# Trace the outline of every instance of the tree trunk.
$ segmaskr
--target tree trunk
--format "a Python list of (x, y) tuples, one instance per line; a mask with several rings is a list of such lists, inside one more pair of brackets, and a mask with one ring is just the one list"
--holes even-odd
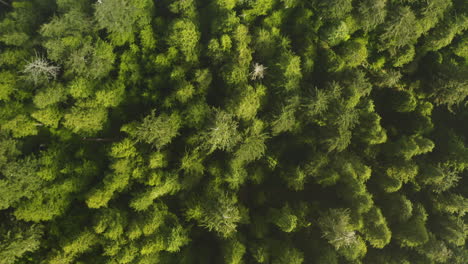
[(82, 140), (85, 141), (103, 142), (109, 142), (114, 141), (117, 139), (111, 138), (93, 138), (83, 137)]

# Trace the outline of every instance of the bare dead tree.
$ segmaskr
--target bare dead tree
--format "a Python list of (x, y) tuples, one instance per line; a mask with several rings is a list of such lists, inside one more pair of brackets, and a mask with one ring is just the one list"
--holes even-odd
[(250, 73), (251, 79), (252, 80), (263, 79), (264, 77), (265, 70), (268, 68), (262, 65), (263, 64), (255, 63), (253, 66), (254, 68), (252, 72)]
[(52, 65), (45, 57), (36, 53), (35, 58), (29, 62), (22, 71), (30, 81), (37, 85), (40, 82), (44, 80), (48, 81), (52, 79), (56, 79), (59, 72), (60, 68), (59, 66)]

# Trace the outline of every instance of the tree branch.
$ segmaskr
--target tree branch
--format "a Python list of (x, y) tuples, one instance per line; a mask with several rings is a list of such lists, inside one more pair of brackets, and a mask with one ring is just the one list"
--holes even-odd
[(93, 138), (83, 137), (82, 140), (85, 141), (103, 142), (109, 142), (114, 141), (117, 139), (111, 138)]
[(11, 6), (12, 5), (7, 2), (3, 0), (0, 0), (0, 4), (1, 3), (7, 6)]

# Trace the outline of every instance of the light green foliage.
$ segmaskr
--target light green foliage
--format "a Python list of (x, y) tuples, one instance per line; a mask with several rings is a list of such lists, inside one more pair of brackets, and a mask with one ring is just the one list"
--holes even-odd
[(258, 1), (254, 1), (250, 2), (251, 7), (252, 8), (245, 11), (245, 18), (247, 21), (251, 21), (254, 17), (259, 16), (267, 15), (269, 12), (273, 7), (275, 3), (274, 1), (268, 0), (260, 0)]
[(421, 24), (424, 32), (428, 31), (432, 28), (437, 25), (440, 20), (444, 15), (445, 12), (452, 7), (452, 1), (436, 0), (431, 0), (426, 2), (424, 7), (422, 9), (423, 18), (421, 20)]
[(419, 247), (418, 253), (425, 255), (428, 259), (437, 263), (442, 263), (447, 262), (449, 258), (453, 255), (453, 253), (446, 245), (443, 241), (437, 240), (433, 234), (430, 234), (430, 240), (420, 248)]
[(398, 86), (398, 84), (402, 76), (402, 75), (399, 71), (394, 69), (389, 69), (391, 70), (384, 70), (379, 73), (378, 76), (379, 79), (378, 84), (384, 87), (395, 88), (393, 87)]
[(292, 8), (296, 7), (299, 3), (301, 1), (295, 0), (281, 0), (281, 1), (284, 5), (285, 8)]
[(108, 43), (104, 41), (97, 41), (93, 49), (91, 54), (92, 58), (86, 66), (85, 72), (89, 74), (89, 77), (96, 79), (106, 77), (113, 68), (113, 64), (116, 59), (116, 55), (113, 52), (113, 47)]
[(0, 66), (6, 67), (13, 68), (20, 70), (21, 69), (17, 67), (24, 63), (24, 61), (30, 58), (30, 54), (27, 50), (21, 49), (4, 49), (0, 54)]
[(305, 172), (299, 167), (296, 168), (296, 169), (290, 172), (287, 172), (282, 175), (288, 185), (288, 188), (297, 191), (303, 190), (306, 183), (308, 179), (307, 179), (310, 175)]
[(408, 45), (397, 51), (397, 55), (394, 59), (393, 62), (394, 60), (393, 66), (396, 67), (401, 67), (406, 64), (410, 62), (414, 59), (415, 53), (415, 47), (412, 45)]
[(9, 96), (14, 92), (16, 83), (15, 75), (10, 72), (6, 71), (2, 71), (1, 73), (0, 71), (0, 100), (7, 101), (9, 100)]
[(237, 143), (241, 140), (241, 136), (237, 130), (238, 124), (234, 119), (233, 115), (226, 112), (217, 110), (215, 113), (215, 119), (213, 124), (209, 131), (205, 132), (206, 141), (204, 144), (208, 149), (210, 153), (218, 149), (225, 151), (231, 151)]
[(282, 248), (278, 258), (274, 259), (273, 264), (287, 264), (285, 263), (294, 264), (300, 264), (304, 263), (304, 255), (302, 252), (295, 248)]
[(181, 14), (188, 17), (192, 17), (194, 16), (196, 12), (195, 1), (191, 0), (177, 0), (172, 3), (169, 8), (170, 8), (170, 11), (177, 14)]
[(418, 167), (416, 164), (409, 162), (405, 162), (407, 163), (402, 163), (393, 165), (386, 169), (386, 176), (390, 178), (392, 182), (395, 181), (398, 183), (396, 188), (392, 188), (387, 186), (385, 187), (385, 191), (389, 192), (393, 192), (398, 190), (401, 186), (402, 184), (412, 180), (418, 173)]
[(381, 117), (373, 111), (373, 103), (369, 102), (370, 111), (364, 114), (361, 114), (360, 119), (360, 124), (355, 130), (360, 136), (359, 138), (368, 144), (374, 145), (375, 144), (381, 144), (386, 142), (387, 138), (387, 134), (385, 130), (381, 124)]
[(192, 152), (185, 153), (185, 154), (181, 160), (181, 170), (183, 170), (185, 174), (192, 175), (198, 175), (202, 174), (205, 169), (203, 165), (203, 158), (202, 154), (198, 151), (194, 151)]
[(108, 113), (105, 108), (85, 108), (73, 107), (70, 111), (64, 115), (64, 120), (63, 125), (75, 133), (87, 135), (89, 134), (93, 134), (103, 129), (105, 123), (107, 118)]
[[(360, 70), (352, 70), (354, 71), (346, 72), (344, 76), (346, 78), (343, 82), (343, 89), (342, 93), (345, 98), (345, 102), (344, 107), (348, 108), (348, 109), (352, 110), (357, 107), (361, 100), (370, 94), (372, 90), (372, 85), (364, 72)], [(340, 88), (331, 87), (338, 92), (334, 92), (336, 98), (339, 94)], [(367, 101), (363, 99), (364, 103), (364, 107), (369, 106), (365, 105)]]
[(340, 133), (354, 129), (358, 121), (358, 114), (356, 110), (352, 109), (342, 109), (346, 111), (341, 111), (335, 119), (333, 123), (337, 128)]
[(424, 168), (425, 170), (424, 178), (421, 177), (424, 184), (428, 184), (430, 188), (431, 188), (433, 192), (438, 193), (445, 192), (451, 188), (456, 187), (460, 179), (461, 179), (460, 174), (461, 170), (452, 165), (448, 164), (439, 164), (436, 166), (428, 166)]
[(465, 59), (465, 61), (468, 61), (468, 38), (465, 36), (455, 45), (454, 50), (453, 50), (456, 55)]
[(417, 105), (417, 101), (413, 94), (411, 92), (405, 91), (398, 91), (398, 92), (394, 94), (390, 97), (392, 100), (392, 107), (398, 112), (410, 112), (415, 110)]
[(193, 62), (198, 60), (198, 42), (200, 38), (200, 34), (195, 24), (188, 20), (177, 20), (171, 27), (171, 32), (169, 36), (168, 41), (169, 45), (173, 46), (179, 49), (184, 55), (187, 62)]
[(188, 244), (190, 240), (188, 236), (188, 231), (181, 226), (182, 225), (178, 225), (176, 226), (170, 230), (170, 234), (169, 235), (166, 239), (166, 248), (165, 250), (169, 252), (179, 252), (181, 248)]
[[(251, 41), (251, 37), (249, 34), (249, 30), (246, 26), (242, 25), (238, 25), (235, 29), (233, 38), (234, 42), (237, 46), (235, 53), (236, 55), (235, 60), (233, 60), (232, 66), (228, 67), (224, 77), (226, 81), (229, 85), (245, 85), (249, 80), (255, 80), (254, 75), (252, 75), (252, 72), (255, 72), (255, 66), (263, 67), (261, 63), (256, 64), (252, 62), (252, 50), (248, 47)], [(254, 68), (251, 73), (252, 64)], [(264, 73), (263, 71), (260, 72)]]
[(221, 9), (232, 10), (235, 6), (238, 1), (239, 0), (216, 0), (216, 5)]
[(89, 230), (84, 230), (79, 234), (75, 237), (73, 237), (73, 240), (67, 241), (67, 242), (63, 247), (63, 251), (67, 259), (68, 258), (73, 258), (78, 255), (86, 252), (90, 250), (92, 246), (93, 246), (98, 242), (98, 238), (95, 233), (94, 233)]
[(144, 143), (151, 144), (156, 148), (160, 149), (171, 142), (174, 137), (176, 137), (181, 126), (181, 120), (179, 115), (175, 113), (171, 114), (172, 115), (162, 114), (156, 117), (156, 112), (153, 110), (150, 115), (147, 115), (134, 131), (130, 133), (132, 137), (139, 141)]
[(254, 88), (251, 86), (247, 86), (243, 92), (244, 96), (240, 97), (242, 98), (240, 102), (236, 112), (238, 117), (246, 120), (250, 120), (254, 118), (257, 113), (260, 109), (262, 96), (263, 98), (266, 93), (266, 87), (262, 85), (258, 85)]
[(462, 67), (454, 63), (447, 63), (443, 64), (437, 64), (436, 79), (433, 75), (432, 81), (430, 85), (433, 90), (433, 98), (436, 105), (446, 105), (451, 112), (453, 107), (459, 105), (465, 101), (465, 99), (468, 95), (468, 89), (466, 89), (468, 82), (465, 76), (467, 75), (468, 71), (466, 67)]
[(76, 192), (79, 185), (76, 178), (70, 178), (70, 179), (48, 186), (48, 188), (44, 190), (39, 190), (34, 193), (30, 200), (19, 205), (14, 212), (15, 217), (18, 219), (37, 222), (50, 220), (58, 216), (63, 214), (70, 204), (70, 197), (72, 193)]
[(327, 111), (329, 104), (329, 103), (332, 98), (329, 92), (325, 90), (321, 89), (319, 89), (316, 87), (314, 92), (314, 96), (311, 98), (310, 102), (306, 105), (307, 113), (308, 114), (313, 117), (317, 115), (320, 115)]
[(387, 245), (390, 241), (391, 237), (391, 232), (387, 224), (386, 220), (382, 214), (379, 208), (373, 207), (369, 212), (364, 215), (365, 222), (364, 225), (364, 236), (371, 245), (376, 248), (382, 248)]
[(449, 193), (447, 194), (441, 194), (434, 197), (433, 196), (434, 207), (439, 211), (447, 213), (454, 214), (461, 216), (464, 216), (468, 211), (468, 198), (465, 197), (459, 194)]
[(367, 49), (364, 42), (361, 40), (359, 41), (348, 41), (343, 44), (339, 49), (339, 53), (342, 58), (349, 67), (355, 67), (360, 65), (366, 61), (367, 55)]
[(316, 154), (313, 161), (305, 165), (304, 173), (308, 176), (314, 177), (315, 181), (323, 186), (327, 186), (334, 185), (340, 177), (340, 174), (336, 170), (332, 169), (324, 169), (324, 167), (329, 161), (326, 156), (320, 154)]
[(253, 39), (256, 50), (262, 57), (265, 57), (272, 56), (276, 50), (278, 45), (275, 40), (276, 40), (280, 37), (278, 28), (275, 27), (271, 29), (261, 28), (257, 31), (254, 38)]
[(345, 247), (350, 247), (354, 244), (358, 243), (358, 236), (352, 228), (350, 221), (349, 210), (345, 209), (330, 209), (319, 218), (318, 223), (322, 233), (322, 237), (328, 241), (334, 248), (338, 250)]
[(421, 27), (417, 20), (415, 15), (409, 7), (399, 7), (390, 15), (390, 19), (385, 25), (385, 31), (381, 34), (379, 38), (382, 44), (382, 47), (388, 49), (400, 48), (406, 45), (413, 44), (422, 33)]
[(343, 21), (339, 22), (337, 22), (326, 25), (328, 26), (322, 27), (320, 29), (320, 35), (322, 40), (326, 42), (331, 46), (335, 46), (342, 42), (347, 40), (350, 38), (348, 25)]
[(414, 156), (423, 154), (432, 151), (434, 147), (434, 143), (430, 140), (426, 138), (424, 138), (419, 135), (414, 135), (410, 137), (406, 136), (403, 136), (395, 142), (388, 145), (388, 154), (386, 155), (393, 156), (398, 156), (403, 158), (406, 160), (410, 160)]
[(33, 170), (35, 169), (37, 165), (36, 161), (27, 159), (29, 160), (24, 160), (21, 164), (13, 163), (8, 164), (3, 170), (2, 173), (5, 178), (0, 181), (0, 189), (2, 192), (2, 196), (0, 200), (0, 208), (6, 209), (14, 205), (22, 198), (31, 198), (36, 190), (38, 190), (41, 186), (42, 182), (35, 174)]
[(167, 166), (167, 155), (164, 154), (166, 153), (156, 152), (150, 156), (149, 165), (150, 168), (155, 169), (159, 168), (163, 168)]
[(138, 80), (143, 77), (142, 76), (141, 68), (138, 64), (138, 56), (136, 56), (135, 52), (127, 50), (122, 54), (120, 58), (119, 73), (119, 79), (124, 80), (128, 83), (134, 84), (138, 82)]
[(150, 49), (154, 49), (156, 46), (157, 41), (155, 40), (154, 36), (154, 32), (152, 28), (149, 25), (145, 27), (140, 31), (140, 37), (143, 48)]
[(385, 196), (385, 202), (384, 211), (385, 215), (389, 220), (402, 222), (407, 221), (413, 214), (413, 204), (408, 198), (403, 195), (399, 194), (390, 194), (387, 196)]
[(223, 250), (224, 260), (226, 264), (240, 264), (244, 263), (243, 258), (244, 255), (246, 251), (246, 247), (239, 241), (235, 239), (228, 239), (223, 245)]
[[(31, 2), (12, 2), (10, 6), (14, 7), (10, 12), (6, 13), (4, 18), (0, 21), (0, 32), (2, 32), (0, 36), (0, 41), (7, 45), (11, 45), (20, 47), (24, 45), (28, 45), (28, 42), (31, 38), (31, 34), (34, 30), (35, 27), (31, 27), (31, 25), (36, 25), (40, 23), (40, 18), (39, 20), (40, 13), (36, 11), (37, 7), (37, 3)], [(9, 7), (9, 3), (2, 3), (2, 9), (6, 9), (5, 4)]]
[(467, 212), (468, 127), (467, 6), (464, 0), (109, 0), (0, 0), (0, 264), (173, 264), (223, 263), (238, 264), (342, 264), (466, 264)]
[(12, 163), (13, 160), (18, 157), (19, 153), (20, 155), (21, 153), (19, 150), (18, 141), (11, 139), (5, 138), (3, 134), (1, 132), (0, 134), (0, 171), (6, 165)]
[(120, 142), (113, 144), (112, 149), (111, 147), (110, 155), (115, 158), (133, 158), (137, 155), (137, 151), (135, 147), (133, 142), (129, 139), (127, 138)]
[(89, 208), (99, 208), (107, 206), (108, 202), (113, 198), (116, 192), (120, 191), (128, 185), (130, 175), (122, 173), (116, 173), (114, 174), (108, 174), (104, 176), (104, 184), (100, 186), (95, 187), (89, 192), (87, 196), (86, 203)]
[(69, 92), (72, 97), (76, 99), (90, 97), (93, 93), (94, 87), (92, 82), (84, 78), (76, 78), (68, 85)]
[(438, 218), (437, 227), (435, 230), (442, 240), (443, 240), (449, 244), (456, 246), (463, 246), (465, 243), (467, 235), (466, 225), (463, 218), (455, 216), (448, 216), (446, 217)]
[(280, 66), (284, 72), (284, 76), (287, 81), (284, 83), (284, 87), (286, 91), (290, 91), (298, 89), (300, 81), (302, 77), (301, 68), (301, 58), (298, 56), (293, 55), (288, 53), (283, 59), (282, 57), (282, 63), (281, 61)]
[(29, 225), (23, 224), (12, 227), (5, 223), (8, 221), (4, 221), (0, 227), (0, 256), (2, 263), (7, 264), (13, 264), (18, 263), (18, 259), (25, 255), (29, 252), (33, 252), (40, 248), (40, 241), (44, 231), (41, 225)]
[(425, 49), (432, 51), (436, 51), (450, 44), (455, 37), (455, 36), (459, 34), (468, 28), (468, 18), (465, 16), (445, 16), (443, 21), (442, 21), (432, 30), (431, 30), (429, 35), (425, 38), (424, 45)]
[[(351, 207), (355, 213), (360, 213), (360, 214), (368, 212), (372, 208), (373, 204), (373, 196), (369, 191), (364, 183), (354, 178), (346, 177), (341, 177), (340, 179), (345, 185), (339, 187), (342, 197), (349, 201), (352, 207)], [(353, 223), (356, 225), (359, 223)], [(361, 225), (361, 223), (358, 224)]]
[(155, 185), (145, 191), (137, 194), (130, 202), (130, 206), (134, 209), (138, 211), (144, 210), (148, 208), (152, 204), (154, 200), (160, 197), (169, 194), (173, 194), (180, 190), (180, 185), (175, 175), (165, 175), (164, 179), (156, 181), (155, 183), (149, 185)]
[(187, 82), (183, 82), (178, 89), (176, 93), (176, 98), (182, 103), (187, 103), (193, 96), (195, 92), (195, 87), (191, 84)]
[(281, 230), (288, 233), (294, 231), (295, 231), (296, 228), (298, 224), (298, 218), (292, 211), (292, 210), (288, 204), (286, 204), (286, 205), (279, 209), (272, 209), (271, 212), (271, 219), (274, 224)]
[(11, 132), (12, 136), (15, 138), (21, 138), (29, 136), (33, 136), (38, 134), (38, 128), (37, 123), (36, 123), (29, 117), (23, 114), (20, 114), (12, 119), (6, 122), (5, 122), (1, 125), (1, 129), (7, 131)]
[[(81, 37), (88, 34), (92, 29), (92, 21), (85, 13), (73, 7), (70, 11), (60, 16), (55, 16), (49, 23), (41, 25), (40, 33), (45, 39), (43, 45), (47, 50), (49, 58), (55, 61), (62, 62), (70, 62), (73, 60), (68, 56), (77, 50), (87, 46), (89, 39), (85, 41), (80, 40)], [(72, 63), (66, 63), (69, 65)]]
[(62, 119), (63, 115), (57, 107), (47, 107), (47, 108), (39, 110), (36, 111), (31, 114), (32, 117), (42, 124), (43, 124), (52, 128), (57, 128), (61, 119)]
[(259, 263), (268, 263), (269, 257), (270, 257), (269, 254), (267, 247), (265, 245), (258, 243), (255, 244), (249, 245), (248, 249), (251, 256)]
[(429, 238), (427, 229), (425, 223), (427, 219), (427, 213), (425, 209), (422, 205), (418, 204), (414, 208), (413, 214), (409, 220), (404, 224), (398, 226), (394, 231), (394, 237), (399, 243), (402, 247), (415, 247), (423, 244), (427, 242)]
[(66, 12), (71, 10), (76, 9), (80, 10), (85, 8), (87, 3), (86, 0), (77, 0), (79, 1), (71, 0), (58, 0), (56, 1), (58, 9), (61, 12)]
[(96, 97), (96, 103), (95, 107), (116, 107), (124, 100), (125, 88), (123, 84), (121, 83), (115, 83), (114, 81), (114, 83), (106, 85), (104, 89), (97, 91), (95, 95)]
[(361, 237), (358, 237), (355, 243), (354, 243), (349, 247), (345, 247), (339, 250), (338, 253), (343, 256), (346, 260), (351, 261), (356, 261), (366, 255), (367, 251), (366, 243), (364, 241)]
[(297, 129), (298, 125), (299, 125), (296, 119), (295, 114), (299, 104), (299, 97), (295, 97), (290, 100), (286, 106), (282, 107), (281, 111), (279, 115), (275, 117), (271, 124), (272, 134), (275, 136), (283, 132), (287, 132), (287, 131), (291, 132)]
[(39, 92), (35, 95), (33, 100), (35, 105), (39, 108), (45, 108), (45, 107), (53, 105), (63, 101), (66, 100), (67, 96), (65, 88), (59, 85), (50, 85), (50, 86), (43, 90)]
[(371, 168), (362, 163), (363, 162), (359, 160), (354, 157), (351, 157), (347, 160), (337, 160), (338, 164), (334, 164), (338, 169), (341, 175), (345, 177), (349, 177), (353, 178), (358, 181), (363, 183), (367, 181), (371, 176)]
[(358, 12), (358, 21), (367, 32), (374, 29), (379, 25), (384, 22), (387, 14), (386, 3), (387, 5), (387, 0), (360, 0), (357, 8)]
[(332, 0), (328, 1), (324, 0), (321, 0), (319, 4), (323, 11), (325, 17), (332, 19), (338, 19), (342, 18), (348, 13), (352, 10), (352, 1), (348, 0)]
[(337, 152), (338, 153), (343, 151), (350, 145), (351, 141), (352, 133), (348, 130), (335, 130), (337, 131), (333, 131), (332, 136), (325, 139), (323, 143), (324, 143), (327, 153), (333, 152)]
[(153, 6), (152, 1), (140, 0), (133, 0), (129, 1), (119, 0), (110, 0), (106, 1), (100, 1), (103, 3), (95, 3), (95, 17), (100, 28), (106, 29), (111, 35), (112, 42), (118, 45), (122, 45), (128, 42), (134, 42), (134, 33), (139, 26), (144, 26), (149, 23), (150, 18), (149, 16)]
[(237, 161), (242, 163), (247, 162), (251, 162), (257, 160), (263, 156), (266, 150), (265, 142), (268, 137), (267, 134), (261, 132), (261, 128), (259, 131), (255, 131), (253, 128), (249, 135), (245, 136), (244, 141), (240, 145), (236, 152), (234, 154)]
[(124, 234), (124, 230), (127, 224), (126, 216), (121, 213), (118, 209), (111, 208), (107, 208), (99, 211), (94, 220), (93, 227), (94, 232), (103, 236), (110, 239), (114, 239), (114, 240), (118, 238)]
[(226, 238), (233, 236), (233, 235), (237, 229), (237, 226), (242, 219), (242, 215), (236, 198), (228, 194), (224, 193), (207, 200), (193, 204), (186, 211), (187, 218), (196, 220), (200, 226), (207, 228), (208, 230), (217, 232), (221, 236)]

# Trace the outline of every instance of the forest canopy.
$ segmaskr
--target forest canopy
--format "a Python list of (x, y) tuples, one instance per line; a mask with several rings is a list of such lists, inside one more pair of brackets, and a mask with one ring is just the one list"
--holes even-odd
[(0, 0), (0, 264), (220, 264), (342, 264), (466, 264), (468, 259), (468, 55), (468, 3), (461, 0), (89, 0)]

